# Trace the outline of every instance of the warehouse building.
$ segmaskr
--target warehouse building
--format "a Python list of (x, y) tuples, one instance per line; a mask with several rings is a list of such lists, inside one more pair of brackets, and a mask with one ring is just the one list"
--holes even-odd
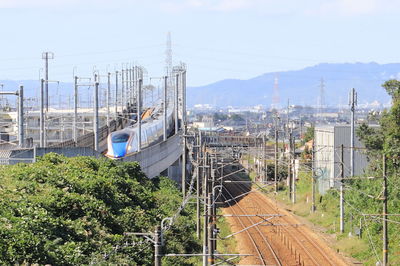
[[(344, 170), (344, 176), (346, 177), (350, 176), (350, 157), (351, 129), (350, 125), (337, 125), (333, 126), (321, 126), (315, 128), (315, 170), (319, 192), (323, 194), (329, 189), (333, 187), (339, 187), (341, 174), (341, 145), (344, 146), (343, 154)], [(363, 175), (368, 165), (367, 157), (365, 153), (364, 145), (360, 141), (355, 133), (354, 165), (354, 176)]]

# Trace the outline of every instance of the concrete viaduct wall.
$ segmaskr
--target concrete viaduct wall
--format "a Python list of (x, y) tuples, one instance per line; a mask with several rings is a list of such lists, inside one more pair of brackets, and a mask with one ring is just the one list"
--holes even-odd
[(175, 163), (179, 158), (182, 154), (183, 149), (180, 135), (175, 135), (162, 142), (141, 150), (141, 152), (131, 155), (133, 156), (126, 157), (121, 160), (126, 161), (135, 161), (139, 162), (142, 170), (149, 178), (153, 178), (157, 176), (162, 172)]
[[(128, 157), (122, 159), (122, 161), (137, 161), (140, 165), (143, 171), (149, 178), (153, 178), (157, 176), (162, 172), (167, 169), (177, 161), (181, 155), (183, 149), (180, 135), (175, 135), (164, 141), (144, 149), (140, 152)], [(34, 161), (34, 155), (36, 152), (36, 156), (43, 156), (44, 154), (52, 152), (61, 154), (67, 157), (84, 156), (102, 157), (103, 155), (89, 147), (50, 147), (46, 148), (36, 148), (35, 152), (33, 148), (27, 149), (21, 149), (9, 150), (0, 152), (0, 164), (7, 165), (24, 162), (25, 163), (30, 163)]]

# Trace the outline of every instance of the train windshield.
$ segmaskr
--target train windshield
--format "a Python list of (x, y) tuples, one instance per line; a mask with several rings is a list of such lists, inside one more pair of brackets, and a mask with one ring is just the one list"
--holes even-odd
[(120, 134), (116, 134), (112, 136), (112, 142), (115, 143), (123, 143), (128, 141), (129, 137), (129, 135), (125, 133), (118, 133)]

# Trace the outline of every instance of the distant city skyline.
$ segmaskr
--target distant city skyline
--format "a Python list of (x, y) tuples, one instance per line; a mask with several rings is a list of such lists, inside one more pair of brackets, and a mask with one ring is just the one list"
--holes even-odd
[(94, 67), (105, 73), (121, 67), (121, 63), (137, 63), (146, 67), (151, 76), (163, 74), (165, 63), (165, 47), (167, 31), (172, 33), (174, 63), (185, 62), (188, 67), (188, 86), (199, 86), (229, 78), (248, 79), (264, 73), (299, 69), (325, 62), (373, 62), (383, 63), (400, 62), (400, 40), (394, 30), (399, 23), (400, 1), (386, 0), (314, 0), (306, 1), (284, 0), (279, 2), (266, 0), (166, 0), (139, 1), (117, 0), (113, 1), (99, 0), (78, 1), (74, 0), (0, 0), (1, 45), (0, 54), (0, 80), (37, 79), (42, 66), (41, 53), (45, 51), (54, 51), (55, 59), (50, 61), (50, 78), (71, 82), (73, 67), (79, 75), (90, 75)]

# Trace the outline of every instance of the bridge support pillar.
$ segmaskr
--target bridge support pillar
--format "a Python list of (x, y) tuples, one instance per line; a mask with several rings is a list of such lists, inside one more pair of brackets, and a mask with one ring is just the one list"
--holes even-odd
[(172, 165), (168, 167), (167, 172), (168, 178), (173, 180), (179, 184), (180, 184), (181, 180), (181, 169), (182, 169), (180, 160), (176, 160)]

